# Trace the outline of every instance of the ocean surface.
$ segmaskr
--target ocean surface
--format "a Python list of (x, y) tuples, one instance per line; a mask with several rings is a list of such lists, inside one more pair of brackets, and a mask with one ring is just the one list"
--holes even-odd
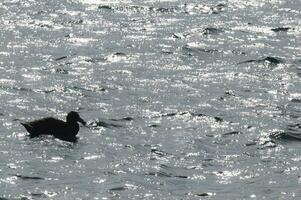
[[(215, 199), (219, 200), (250, 199), (301, 199), (301, 123), (301, 80), (301, 1), (297, 0), (197, 0), (164, 0), (160, 1), (116, 0), (0, 0), (0, 183), (0, 200), (59, 199), (99, 199), (103, 200), (126, 199)], [(81, 126), (77, 143), (64, 142), (52, 137), (28, 138), (27, 132), (19, 123), (50, 116), (63, 119), (70, 110), (78, 111), (88, 123), (87, 127)]]

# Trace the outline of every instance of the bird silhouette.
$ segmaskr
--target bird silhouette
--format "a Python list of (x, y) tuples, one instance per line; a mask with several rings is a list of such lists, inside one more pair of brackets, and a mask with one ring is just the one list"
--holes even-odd
[(77, 136), (79, 129), (79, 125), (77, 122), (83, 123), (81, 124), (86, 125), (86, 122), (81, 118), (77, 112), (73, 111), (72, 111), (70, 112), (69, 112), (66, 118), (66, 122), (63, 121), (52, 117), (43, 118), (41, 119), (29, 122), (21, 123), (29, 133), (30, 138), (39, 137), (37, 136), (44, 135), (51, 135), (55, 137), (56, 138), (66, 141), (72, 142), (76, 142), (77, 140), (76, 134)]

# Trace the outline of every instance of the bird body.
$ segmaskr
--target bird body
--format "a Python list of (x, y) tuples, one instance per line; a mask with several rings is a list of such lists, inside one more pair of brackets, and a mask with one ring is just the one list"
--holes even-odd
[(79, 117), (78, 113), (73, 111), (67, 114), (66, 121), (66, 122), (63, 121), (55, 118), (49, 117), (37, 120), (31, 122), (21, 123), (29, 133), (31, 138), (33, 138), (42, 135), (52, 135), (57, 138), (63, 140), (72, 142), (76, 142), (77, 141), (77, 137), (75, 136), (78, 134), (79, 128), (79, 124), (76, 122), (80, 122), (84, 125), (85, 125), (85, 121)]

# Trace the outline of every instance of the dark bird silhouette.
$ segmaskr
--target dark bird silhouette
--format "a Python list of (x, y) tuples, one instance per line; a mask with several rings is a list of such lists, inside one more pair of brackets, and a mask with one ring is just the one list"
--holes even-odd
[(81, 122), (84, 126), (86, 123), (79, 115), (76, 111), (72, 111), (70, 112), (69, 112), (66, 118), (66, 122), (65, 122), (61, 120), (50, 117), (45, 118), (37, 120), (31, 122), (21, 123), (26, 129), (30, 134), (29, 136), (32, 138), (42, 135), (52, 135), (56, 138), (67, 141), (71, 142), (75, 142), (77, 141), (77, 137), (75, 136), (78, 134), (79, 128), (79, 124), (76, 122)]

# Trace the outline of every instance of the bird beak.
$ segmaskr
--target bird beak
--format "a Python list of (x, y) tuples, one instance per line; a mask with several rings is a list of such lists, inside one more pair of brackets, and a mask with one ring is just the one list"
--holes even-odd
[(82, 125), (86, 126), (86, 122), (81, 118), (78, 119), (78, 120)]

